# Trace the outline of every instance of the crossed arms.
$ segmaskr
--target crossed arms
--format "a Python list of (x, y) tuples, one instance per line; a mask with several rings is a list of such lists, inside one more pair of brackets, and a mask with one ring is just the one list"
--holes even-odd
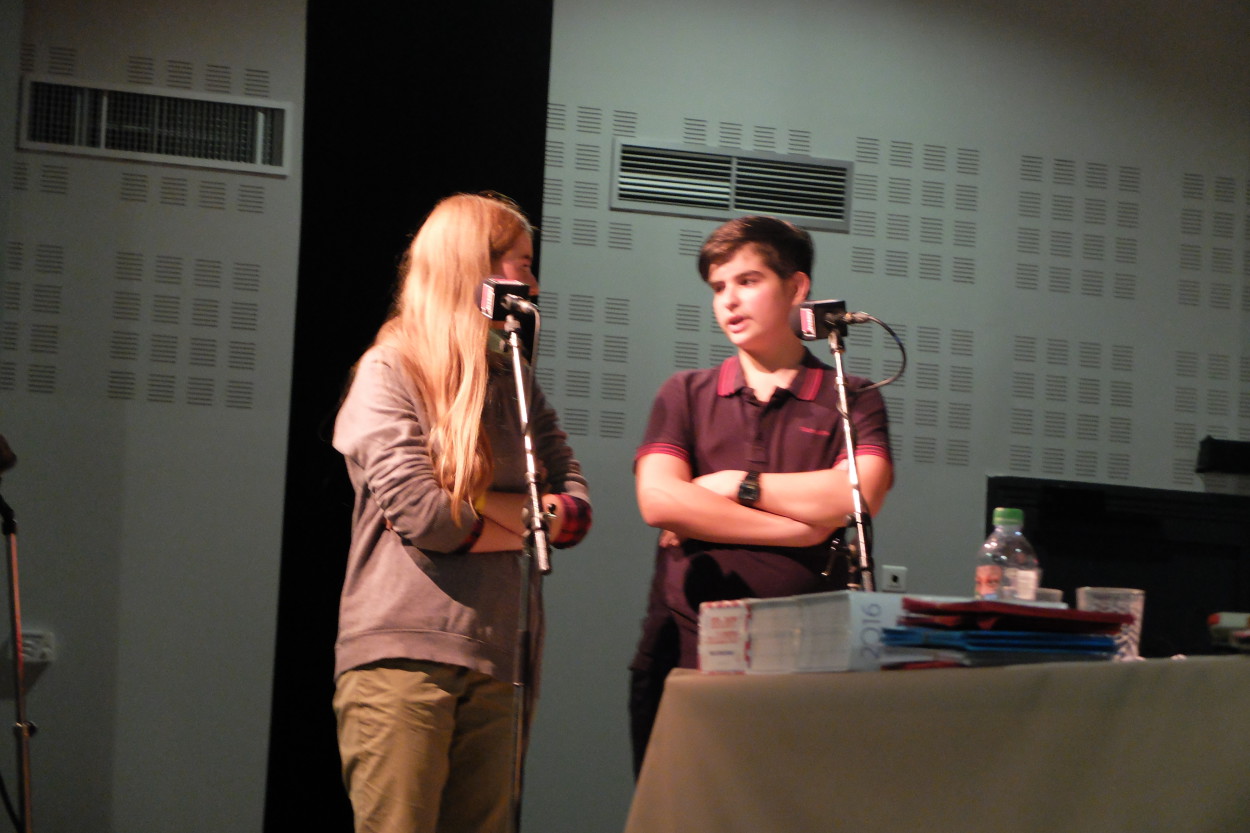
[[(753, 508), (737, 503), (737, 489), (746, 472), (739, 470), (723, 470), (693, 478), (689, 463), (680, 457), (660, 452), (646, 454), (638, 459), (635, 472), (637, 501), (645, 523), (684, 538), (693, 538), (714, 543), (787, 547), (817, 546), (827, 540), (833, 531), (845, 525), (854, 508), (846, 460), (829, 469), (788, 473), (763, 473), (760, 478), (761, 498)], [(892, 466), (887, 458), (870, 452), (855, 455), (865, 512), (878, 512), (892, 480)]]

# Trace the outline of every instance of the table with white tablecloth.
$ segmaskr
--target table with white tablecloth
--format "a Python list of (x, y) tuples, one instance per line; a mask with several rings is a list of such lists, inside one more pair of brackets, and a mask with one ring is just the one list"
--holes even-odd
[(626, 827), (627, 833), (795, 833), (935, 831), (939, 833), (1144, 833), (1250, 833), (1250, 656), (1230, 656), (1130, 662), (1069, 662), (998, 667), (768, 675), (712, 675), (680, 670), (670, 675)]

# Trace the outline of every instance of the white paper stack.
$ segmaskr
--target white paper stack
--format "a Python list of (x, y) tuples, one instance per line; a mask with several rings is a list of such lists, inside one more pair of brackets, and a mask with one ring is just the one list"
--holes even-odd
[[(704, 603), (700, 606), (699, 635), (700, 671), (724, 673), (781, 673), (880, 669), (883, 653), (882, 628), (897, 626), (904, 596), (894, 593), (851, 591), (834, 592), (768, 599), (748, 599)], [(890, 662), (901, 662), (896, 649), (890, 654)], [(924, 652), (916, 651), (916, 659), (924, 659)]]
[(751, 610), (745, 600), (701, 603), (699, 617), (699, 668), (708, 672), (740, 672), (745, 670), (748, 663), (749, 640), (748, 629)]
[(783, 673), (797, 670), (803, 645), (802, 608), (797, 604), (795, 596), (770, 599), (749, 600), (748, 643), (750, 648), (746, 670), (759, 673)]

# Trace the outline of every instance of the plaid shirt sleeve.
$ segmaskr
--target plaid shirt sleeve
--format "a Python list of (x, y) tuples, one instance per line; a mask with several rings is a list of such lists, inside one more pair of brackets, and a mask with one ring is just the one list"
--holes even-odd
[(588, 532), (592, 522), (592, 510), (588, 501), (568, 494), (556, 494), (552, 496), (559, 504), (559, 510), (562, 521), (560, 534), (551, 540), (553, 548), (562, 549), (571, 547), (579, 544)]

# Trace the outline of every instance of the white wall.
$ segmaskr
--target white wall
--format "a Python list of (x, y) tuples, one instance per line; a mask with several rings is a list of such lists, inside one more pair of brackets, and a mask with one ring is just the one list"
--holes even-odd
[[(1243, 490), (1245, 483), (1193, 474), (1199, 438), (1250, 439), (1250, 359), (1247, 352), (1247, 177), (1250, 160), (1248, 17), (1244, 7), (1218, 2), (946, 2), (938, 0), (797, 0), (677, 3), (556, 0), (542, 257), (546, 334), (540, 371), (592, 479), (597, 506), (595, 531), (581, 549), (559, 557), (546, 586), (551, 619), (543, 700), (528, 781), (527, 819), (548, 830), (618, 830), (630, 792), (624, 687), (651, 566), (653, 534), (636, 519), (630, 465), (657, 385), (692, 353), (706, 366), (725, 354), (694, 266), (694, 251), (717, 222), (609, 212), (607, 205), (614, 137), (805, 153), (856, 163), (851, 233), (818, 232), (814, 296), (840, 298), (889, 322), (905, 338), (910, 364), (904, 380), (889, 389), (898, 483), (877, 521), (877, 563), (907, 566), (913, 592), (967, 593), (971, 553), (983, 537), (986, 477), (1011, 475), (1186, 490)], [(881, 379), (893, 370), (896, 354), (876, 331), (854, 327), (846, 355), (851, 371)], [(699, 310), (690, 330), (680, 308)]]
[[(5, 257), (0, 427), (20, 458), (4, 481), (5, 496), (18, 514), (25, 625), (54, 633), (59, 656), (35, 682), (28, 710), (40, 729), (32, 744), (36, 830), (259, 830), (263, 809), (288, 412), (298, 235), (304, 3), (192, 3), (122, 0), (28, 0), (22, 22), (20, 71), (86, 82), (206, 93), (211, 66), (216, 92), (294, 103), (289, 177), (18, 150), (3, 172)], [(2, 76), (6, 94), (18, 86), (16, 61)], [(137, 316), (125, 309), (125, 292), (139, 297)], [(136, 339), (133, 353), (118, 347), (125, 336)], [(172, 67), (191, 70), (186, 88)]]

